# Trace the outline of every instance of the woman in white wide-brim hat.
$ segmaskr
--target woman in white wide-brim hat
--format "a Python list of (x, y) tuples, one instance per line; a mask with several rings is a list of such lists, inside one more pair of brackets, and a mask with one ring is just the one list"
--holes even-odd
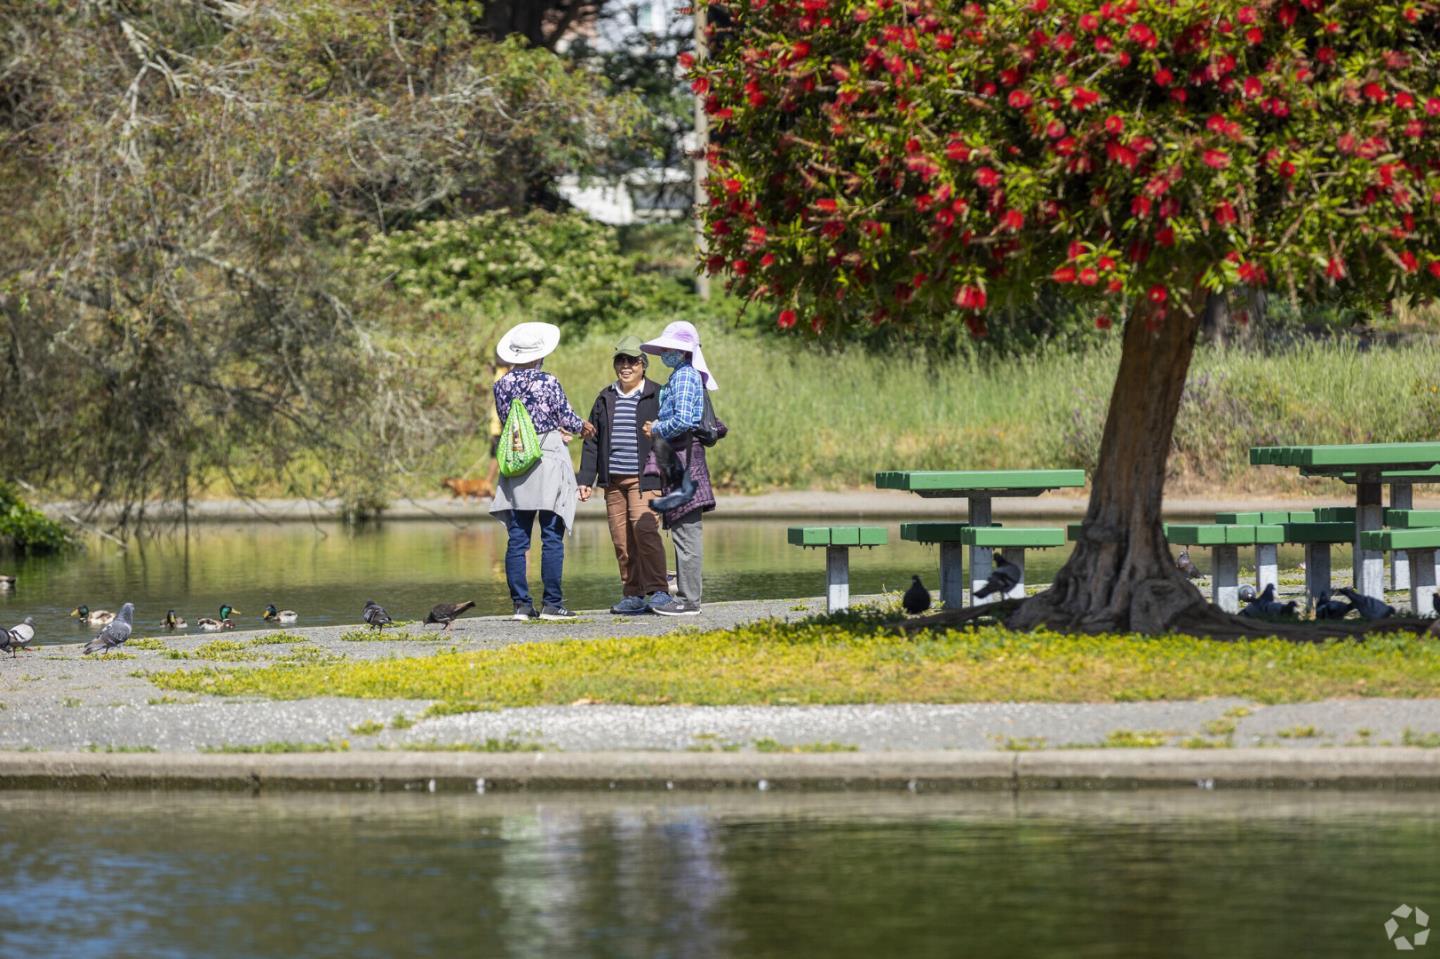
[[(549, 323), (525, 322), (505, 332), (496, 350), (500, 360), (512, 366), (511, 371), (494, 383), (495, 408), (502, 419), (508, 414), (513, 400), (519, 399), (532, 420), (543, 453), (539, 462), (524, 474), (499, 479), (489, 512), (505, 523), (509, 535), (504, 568), (516, 618), (570, 619), (575, 615), (564, 607), (561, 585), (564, 555), (564, 532), (573, 525), (577, 499), (575, 472), (564, 443), (564, 432), (590, 437), (595, 428), (574, 411), (556, 377), (541, 370), (543, 359), (559, 345), (560, 329)], [(526, 570), (526, 557), (537, 517), (541, 533), (541, 572), (544, 590), (541, 611), (537, 613), (529, 591)]]
[[(659, 417), (642, 427), (646, 437), (660, 436), (671, 445), (696, 488), (693, 496), (662, 514), (665, 528), (670, 532), (675, 551), (677, 579), (675, 596), (652, 599), (650, 609), (660, 615), (698, 615), (701, 605), (703, 552), (702, 514), (715, 508), (716, 503), (708, 470), (706, 448), (696, 433), (705, 417), (706, 394), (719, 388), (705, 361), (697, 329), (685, 320), (669, 323), (660, 336), (641, 345), (643, 351), (658, 356), (672, 371), (659, 395)], [(717, 420), (715, 437), (707, 438), (706, 443), (726, 434), (724, 425)]]

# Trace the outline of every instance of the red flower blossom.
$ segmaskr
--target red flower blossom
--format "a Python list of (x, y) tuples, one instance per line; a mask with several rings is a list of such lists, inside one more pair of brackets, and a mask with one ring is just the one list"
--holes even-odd
[(1237, 219), (1236, 213), (1232, 205), (1227, 201), (1221, 201), (1216, 207), (1214, 211), (1214, 218), (1216, 223), (1221, 226), (1227, 226), (1235, 223)]
[(1001, 175), (991, 167), (985, 166), (977, 170), (975, 176), (976, 181), (982, 188), (991, 189), (999, 185), (1001, 179)]
[(1099, 278), (1098, 272), (1093, 268), (1086, 267), (1080, 270), (1077, 278), (1079, 283), (1086, 286), (1093, 286), (1098, 282)]
[(1210, 149), (1204, 152), (1202, 159), (1206, 165), (1216, 169), (1226, 169), (1230, 164), (1230, 156), (1222, 150)]
[(1107, 315), (1102, 314), (1095, 317), (1094, 323), (1096, 328), (1102, 330), (1109, 330), (1112, 326), (1112, 319)]
[(977, 312), (984, 309), (987, 299), (985, 291), (977, 286), (966, 285), (959, 288), (955, 294), (954, 303), (962, 309), (969, 309)]
[(826, 198), (822, 198), (815, 201), (814, 205), (817, 210), (823, 213), (834, 213), (839, 208), (836, 199)]
[(1167, 68), (1161, 67), (1154, 74), (1153, 79), (1156, 84), (1163, 87), (1169, 87), (1173, 83), (1174, 77), (1172, 71)]
[(780, 311), (777, 318), (777, 325), (782, 329), (791, 329), (796, 325), (797, 319), (797, 315), (794, 310), (786, 309)]
[(1123, 132), (1125, 125), (1124, 118), (1117, 114), (1112, 114), (1105, 119), (1105, 128), (1107, 132), (1113, 135), (1118, 135)]
[(1008, 103), (1012, 108), (1021, 109), (1029, 107), (1032, 103), (1033, 99), (1029, 93), (1022, 89), (1016, 89), (1011, 92), (1008, 97)]
[(1407, 273), (1412, 273), (1419, 269), (1418, 259), (1414, 253), (1408, 250), (1404, 250), (1399, 255), (1402, 265)]
[(1074, 283), (1077, 277), (1077, 269), (1072, 265), (1067, 264), (1059, 267), (1052, 271), (1051, 278), (1058, 283)]
[(1337, 257), (1333, 257), (1328, 259), (1325, 272), (1326, 277), (1332, 279), (1337, 279), (1344, 278), (1346, 274), (1345, 267), (1342, 259)]
[(1153, 285), (1148, 292), (1148, 299), (1153, 303), (1160, 304), (1165, 302), (1168, 298), (1168, 290), (1163, 285)]
[(1021, 211), (1013, 209), (1008, 209), (1003, 214), (1001, 220), (1001, 224), (1003, 228), (1013, 231), (1018, 231), (1024, 226), (1024, 216)]

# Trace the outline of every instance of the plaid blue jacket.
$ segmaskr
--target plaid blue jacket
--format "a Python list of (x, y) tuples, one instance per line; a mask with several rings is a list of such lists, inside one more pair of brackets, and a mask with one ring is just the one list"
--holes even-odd
[(704, 414), (704, 387), (701, 375), (688, 361), (674, 369), (667, 383), (662, 387), (659, 397), (660, 409), (655, 431), (668, 440), (698, 426)]

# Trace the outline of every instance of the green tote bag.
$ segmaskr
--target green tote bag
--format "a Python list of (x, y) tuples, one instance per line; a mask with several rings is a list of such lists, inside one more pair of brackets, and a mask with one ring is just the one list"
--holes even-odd
[(503, 426), (498, 451), (500, 473), (506, 477), (520, 476), (530, 470), (541, 460), (542, 450), (532, 420), (522, 402), (517, 398), (512, 401)]

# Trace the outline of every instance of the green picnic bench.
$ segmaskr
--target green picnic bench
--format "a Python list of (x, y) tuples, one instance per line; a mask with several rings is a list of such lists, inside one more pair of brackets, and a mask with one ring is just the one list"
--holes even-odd
[(888, 541), (888, 528), (877, 526), (841, 526), (823, 527), (788, 527), (787, 538), (789, 544), (809, 548), (822, 548), (826, 549), (827, 611), (832, 613), (846, 610), (849, 605), (849, 549), (857, 547), (872, 547), (886, 545)]
[(980, 605), (1006, 598), (1024, 598), (1025, 550), (1063, 546), (1065, 542), (1065, 532), (1059, 528), (978, 526), (954, 522), (914, 522), (901, 524), (899, 537), (903, 540), (940, 546), (940, 596), (942, 608), (957, 609), (964, 605), (964, 548), (987, 550), (1000, 550), (1005, 559), (1014, 564), (1021, 570), (1021, 576), (1015, 587), (1003, 597), (996, 594), (979, 599), (975, 599), (975, 592), (984, 586), (991, 572), (991, 563), (986, 559), (983, 575), (973, 568), (978, 564), (973, 562), (970, 587), (971, 605)]
[(1440, 550), (1440, 510), (1386, 509), (1384, 513), (1384, 521), (1390, 529), (1363, 531), (1359, 537), (1361, 547), (1368, 550), (1393, 553), (1397, 567), (1403, 554), (1408, 569), (1408, 582), (1412, 611), (1417, 616), (1429, 615), (1433, 608), (1433, 598), (1436, 592), (1437, 571), (1436, 560)]

